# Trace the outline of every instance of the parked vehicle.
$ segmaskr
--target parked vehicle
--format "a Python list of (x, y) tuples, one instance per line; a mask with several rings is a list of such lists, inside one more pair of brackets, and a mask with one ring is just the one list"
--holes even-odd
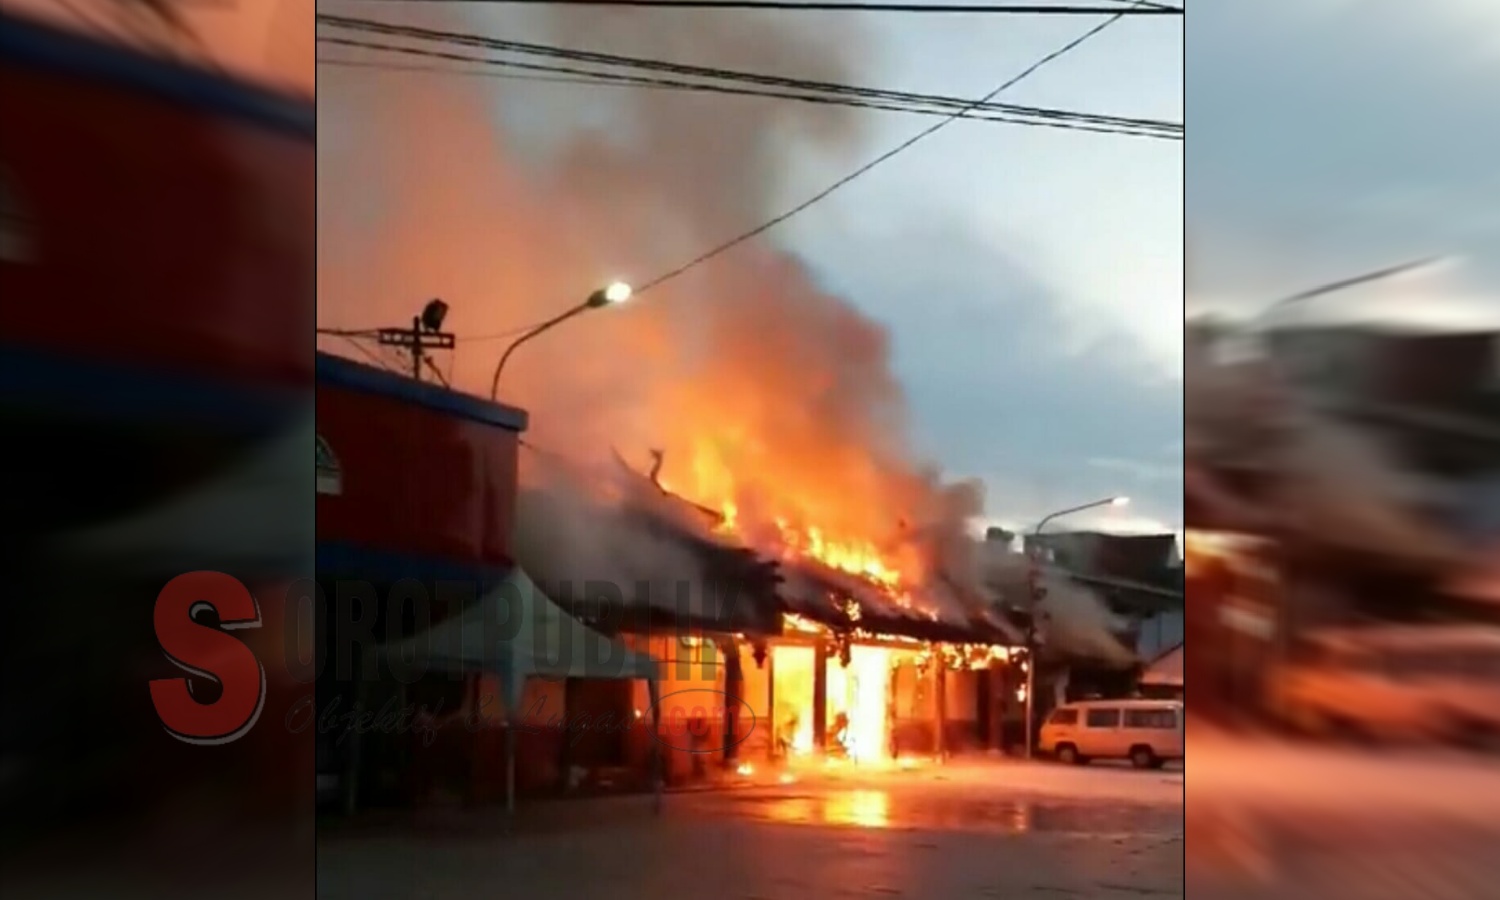
[(1040, 751), (1068, 764), (1085, 764), (1096, 759), (1129, 759), (1137, 769), (1160, 768), (1168, 761), (1185, 758), (1184, 703), (1173, 701), (1133, 699), (1129, 700), (1099, 700), (1068, 703), (1054, 710), (1042, 727), (1038, 744)]

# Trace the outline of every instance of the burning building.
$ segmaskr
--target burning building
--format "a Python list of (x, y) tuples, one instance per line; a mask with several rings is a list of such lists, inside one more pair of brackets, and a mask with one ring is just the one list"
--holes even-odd
[(1494, 500), (1482, 489), (1500, 474), (1500, 433), (1493, 428), (1495, 341), (1493, 333), (1431, 333), (1374, 325), (1277, 327), (1251, 338), (1206, 322), (1189, 323), (1185, 478), (1190, 632), (1224, 651), (1195, 657), (1189, 662), (1213, 669), (1195, 673), (1195, 709), (1209, 715), (1266, 707), (1262, 682), (1279, 662), (1298, 657), (1305, 636), (1322, 629), (1360, 623), (1493, 619), (1495, 606), (1482, 598), (1483, 572), (1493, 539), (1485, 535)]
[[(662, 661), (693, 660), (690, 687), (740, 692), (761, 722), (791, 721), (777, 707), (798, 706), (782, 741), (767, 724), (739, 742), (743, 720), (711, 723), (728, 756), (830, 746), (867, 758), (877, 746), (943, 748), (947, 735), (936, 714), (988, 708), (978, 675), (933, 682), (950, 652), (985, 668), (1021, 635), (997, 607), (967, 525), (984, 507), (978, 484), (947, 482), (915, 452), (887, 329), (821, 283), (799, 258), (770, 242), (747, 241), (706, 264), (651, 282), (718, 239), (782, 212), (772, 201), (800, 188), (796, 155), (847, 152), (859, 136), (858, 117), (747, 97), (728, 116), (717, 98), (629, 91), (608, 109), (609, 129), (584, 108), (561, 107), (542, 129), (519, 126), (511, 84), (489, 80), (393, 79), (330, 68), (319, 82), (324, 142), (360, 148), (319, 176), (320, 310), (329, 326), (399, 318), (410, 297), (440, 295), (455, 302), (451, 326), (465, 350), (454, 358), (451, 383), (473, 390), (490, 384), (503, 338), (525, 323), (547, 321), (599, 279), (639, 277), (650, 297), (571, 320), (566, 331), (528, 345), (505, 369), (504, 394), (533, 413), (522, 470), (515, 554), (536, 579), (587, 619), (586, 582), (619, 587), (618, 618), (593, 620), (598, 627), (645, 641)], [(851, 33), (829, 42), (768, 18), (724, 13), (668, 33), (628, 15), (604, 19), (550, 6), (515, 26), (572, 45), (835, 81), (851, 78)], [(412, 22), (464, 15), (426, 8), (404, 11)], [(632, 753), (614, 746), (600, 752), (610, 767)], [(729, 615), (719, 597), (732, 587), (739, 602)], [(606, 701), (620, 709), (640, 700), (615, 695)], [(582, 474), (542, 464), (548, 455)], [(671, 761), (691, 774), (692, 759)]]
[(962, 605), (963, 588), (955, 581), (934, 581), (933, 602), (921, 582), (907, 582), (873, 548), (829, 543), (815, 529), (802, 540), (787, 526), (766, 543), (751, 545), (730, 508), (717, 510), (673, 493), (661, 479), (661, 466), (642, 474), (619, 461), (586, 472), (579, 466), (538, 452), (532, 456), (531, 488), (522, 495), (518, 556), (548, 580), (620, 585), (614, 614), (579, 596), (573, 609), (599, 626), (632, 635), (665, 661), (663, 696), (712, 690), (737, 698), (722, 721), (711, 723), (704, 743), (717, 752), (669, 761), (668, 774), (707, 776), (711, 768), (735, 769), (833, 758), (867, 765), (943, 753), (956, 746), (979, 743), (980, 671), (1007, 660), (1020, 635), (1003, 620), (990, 620), (975, 596)]

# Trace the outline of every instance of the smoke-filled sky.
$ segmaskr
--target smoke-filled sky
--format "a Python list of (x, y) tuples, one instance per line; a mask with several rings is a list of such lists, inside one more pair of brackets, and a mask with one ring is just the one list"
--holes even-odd
[[(1123, 492), (1136, 503), (1102, 520), (1120, 526), (1181, 521), (1181, 144), (962, 122), (882, 167), (756, 245), (747, 245), (626, 306), (586, 315), (520, 351), (506, 371), (503, 394), (534, 409), (535, 441), (599, 452), (608, 441), (636, 460), (652, 445), (682, 448), (690, 435), (713, 432), (713, 451), (684, 473), (682, 452), (668, 449), (667, 475), (711, 484), (716, 462), (743, 476), (794, 484), (819, 522), (831, 511), (866, 519), (900, 507), (933, 518), (968, 501), (932, 491), (924, 463), (985, 482), (988, 516), (1020, 525), (1056, 509)], [(929, 123), (928, 119), (739, 98), (332, 69), (320, 71), (320, 315), (324, 326), (359, 327), (398, 321), (434, 294), (448, 299), (461, 341), (453, 374), (462, 387), (484, 393), (503, 340), (476, 339), (545, 318), (611, 277), (643, 281), (787, 207)], [(894, 89), (979, 96), (1093, 24), (1067, 20), (575, 9), (542, 13), (466, 7), (447, 26), (594, 50)], [(1122, 21), (1005, 97), (1013, 102), (1181, 121), (1181, 24), (1154, 18)], [(326, 3), (325, 10), (389, 18), (420, 12)]]
[(1197, 3), (1188, 21), (1187, 94), (1193, 133), (1186, 180), (1191, 250), (1190, 299), (1245, 309), (1309, 286), (1434, 254), (1454, 255), (1453, 264), (1405, 280), (1320, 301), (1306, 312), (1329, 318), (1375, 317), (1500, 327), (1500, 115), (1494, 115), (1493, 86), (1500, 82), (1500, 3), (1488, 0), (1262, 0), (1256, 3)]

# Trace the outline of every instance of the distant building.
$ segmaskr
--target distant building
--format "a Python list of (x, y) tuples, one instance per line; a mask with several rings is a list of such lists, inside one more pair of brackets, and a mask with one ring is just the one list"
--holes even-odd
[(1181, 592), (1182, 586), (1181, 556), (1176, 534), (1121, 535), (1090, 531), (1077, 531), (1025, 536), (1024, 543), (1028, 551), (1035, 549), (1054, 564), (1084, 578), (1125, 583)]
[(1142, 659), (1154, 659), (1174, 646), (1179, 646), (1183, 643), (1185, 635), (1185, 619), (1183, 610), (1169, 610), (1142, 619), (1139, 623), (1136, 639), (1136, 653)]
[(1185, 700), (1185, 644), (1180, 641), (1156, 655), (1143, 671), (1138, 683), (1140, 694), (1155, 698)]
[(1283, 328), (1271, 330), (1267, 338), (1270, 350), (1282, 369), (1300, 386), (1346, 398), (1464, 412), (1487, 395), (1493, 398), (1500, 387), (1500, 341), (1493, 332), (1435, 332), (1353, 325)]
[(997, 543), (1009, 546), (1013, 544), (1017, 533), (1001, 527), (992, 526), (986, 529), (985, 536), (985, 542)]

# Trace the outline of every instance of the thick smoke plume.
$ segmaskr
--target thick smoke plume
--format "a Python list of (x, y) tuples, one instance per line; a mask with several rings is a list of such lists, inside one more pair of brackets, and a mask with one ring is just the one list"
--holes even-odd
[[(647, 280), (770, 216), (810, 188), (785, 174), (818, 159), (847, 164), (859, 130), (851, 112), (762, 99), (430, 77), (327, 68), (320, 86), (320, 293), (323, 325), (356, 327), (400, 323), (434, 295), (448, 300), (460, 339), (452, 380), (464, 389), (485, 393), (506, 338), (486, 339), (550, 317), (612, 278)], [(780, 518), (887, 547), (962, 534), (962, 520), (980, 511), (977, 491), (948, 488), (912, 462), (902, 393), (891, 370), (889, 335), (845, 300), (820, 289), (795, 254), (758, 239), (620, 307), (587, 313), (519, 350), (503, 374), (502, 398), (532, 411), (532, 443), (578, 459), (603, 459), (613, 448), (645, 469), (651, 449), (664, 451), (663, 483), (710, 506), (733, 503), (748, 530)], [(507, 19), (507, 32), (573, 47), (834, 81), (858, 78), (847, 61), (860, 39), (846, 28), (789, 28), (770, 16), (674, 13), (670, 30), (648, 12), (552, 10)], [(497, 32), (483, 22), (424, 20), (422, 24)]]
[[(323, 326), (358, 328), (403, 323), (434, 295), (451, 304), (450, 325), (461, 336), (450, 377), (457, 387), (486, 394), (496, 361), (518, 329), (548, 319), (611, 279), (650, 280), (774, 215), (823, 185), (788, 173), (855, 163), (860, 121), (848, 110), (743, 97), (406, 75), (325, 66), (320, 79), (320, 313)], [(698, 503), (733, 514), (739, 538), (756, 548), (773, 547), (788, 528), (873, 550), (913, 584), (935, 586), (944, 574), (968, 590), (934, 590), (926, 600), (947, 618), (962, 620), (983, 591), (966, 524), (984, 505), (978, 485), (947, 483), (912, 454), (903, 394), (892, 370), (889, 334), (845, 299), (820, 288), (805, 263), (771, 236), (753, 240), (619, 307), (588, 312), (521, 348), (505, 368), (500, 397), (532, 412), (531, 453), (523, 454), (523, 482), (550, 491), (523, 499), (519, 542), (545, 569), (626, 583), (655, 570), (697, 582), (691, 562), (654, 538), (588, 514), (591, 487), (559, 486), (538, 461), (544, 450), (587, 464), (604, 462), (614, 451), (644, 472), (660, 450), (662, 485)], [(437, 19), (408, 5), (382, 18), (610, 53), (829, 81), (862, 81), (851, 62), (863, 41), (845, 18), (823, 22), (746, 13), (673, 11), (670, 28), (647, 11), (585, 9), (510, 10), (487, 20)]]
[(1115, 637), (1123, 631), (1127, 623), (1108, 609), (1097, 596), (1066, 576), (1048, 570), (1042, 577), (1043, 596), (1032, 610), (1029, 598), (1029, 560), (998, 541), (979, 544), (975, 558), (977, 577), (989, 591), (1012, 605), (1029, 609), (1037, 615), (1048, 651), (1064, 656), (1085, 658), (1123, 667), (1137, 663), (1136, 656)]

